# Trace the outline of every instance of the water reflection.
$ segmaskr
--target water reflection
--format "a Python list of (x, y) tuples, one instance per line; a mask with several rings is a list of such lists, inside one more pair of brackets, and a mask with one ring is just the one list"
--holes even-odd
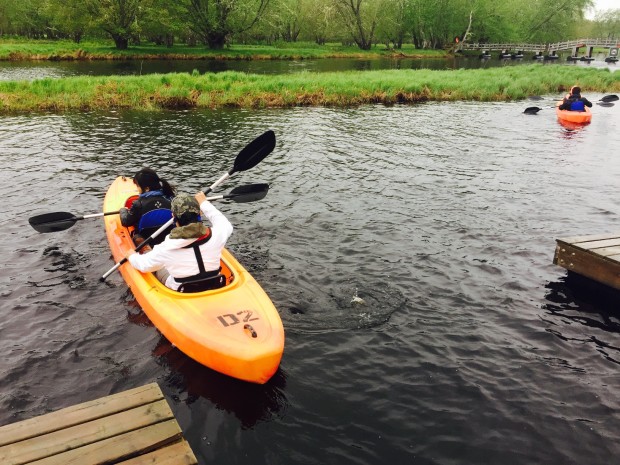
[(287, 407), (288, 402), (284, 393), (286, 385), (286, 376), (281, 367), (266, 384), (261, 385), (244, 382), (221, 374), (202, 365), (188, 357), (171, 344), (167, 339), (162, 336), (152, 353), (159, 365), (166, 367), (168, 371), (164, 383), (177, 394), (178, 398), (183, 398), (183, 402), (189, 406), (201, 398), (207, 399), (220, 409), (233, 414), (240, 420), (243, 429), (250, 429), (260, 422), (271, 420)]
[(546, 330), (564, 341), (571, 341), (583, 344), (594, 344), (597, 350), (609, 361), (620, 364), (620, 348), (607, 341), (611, 334), (620, 334), (620, 321), (617, 311), (617, 304), (620, 300), (620, 291), (614, 289), (574, 273), (568, 271), (565, 277), (556, 282), (549, 282), (545, 287), (548, 291), (545, 296), (546, 302), (542, 308), (548, 313), (542, 319), (550, 325)]
[[(382, 70), (397, 69), (432, 69), (436, 70), (455, 69), (473, 69), (531, 64), (530, 60), (524, 61), (520, 59), (480, 59), (476, 57), (467, 57), (457, 56), (441, 58), (383, 58), (371, 59), (349, 58), (333, 58), (290, 60), (106, 60), (84, 61), (50, 61), (22, 62), (0, 61), (0, 80), (26, 80), (86, 75), (97, 76), (108, 75), (144, 75), (158, 73), (191, 73), (196, 71), (202, 74), (234, 71), (255, 74), (286, 74), (304, 72), (326, 72)], [(606, 63), (602, 62), (595, 66), (616, 69)], [(561, 62), (561, 65), (579, 66), (579, 64)], [(547, 66), (548, 62), (540, 65)]]

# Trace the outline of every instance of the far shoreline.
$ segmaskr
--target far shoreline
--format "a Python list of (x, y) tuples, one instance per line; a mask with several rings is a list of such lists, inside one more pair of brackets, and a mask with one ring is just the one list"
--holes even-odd
[(330, 58), (358, 58), (362, 59), (397, 58), (421, 59), (428, 58), (448, 58), (455, 56), (444, 50), (419, 50), (410, 45), (406, 45), (401, 49), (388, 48), (384, 45), (375, 45), (371, 50), (365, 51), (354, 46), (338, 44), (317, 45), (312, 43), (301, 43), (270, 45), (232, 45), (219, 50), (210, 49), (203, 46), (190, 46), (181, 44), (168, 47), (149, 44), (133, 46), (125, 50), (118, 50), (106, 43), (94, 42), (75, 43), (68, 41), (0, 41), (0, 61), (79, 61), (112, 60), (296, 60)]

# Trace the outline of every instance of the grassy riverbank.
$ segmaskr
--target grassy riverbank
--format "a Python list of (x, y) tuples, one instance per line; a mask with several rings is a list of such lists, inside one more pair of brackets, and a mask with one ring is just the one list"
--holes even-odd
[(70, 41), (30, 41), (2, 40), (0, 44), (0, 61), (50, 60), (118, 60), (141, 59), (195, 59), (244, 60), (340, 58), (373, 58), (389, 56), (404, 57), (446, 57), (446, 52), (439, 50), (418, 50), (408, 43), (400, 50), (388, 50), (384, 45), (377, 45), (367, 52), (356, 47), (330, 43), (322, 46), (312, 43), (281, 43), (272, 46), (264, 45), (235, 45), (219, 50), (212, 50), (203, 46), (190, 47), (181, 43), (170, 48), (148, 44), (131, 47), (127, 50), (118, 50), (108, 42), (86, 42), (78, 44)]
[(531, 95), (554, 94), (568, 90), (573, 84), (580, 84), (586, 97), (589, 92), (620, 92), (620, 73), (613, 73), (606, 69), (578, 68), (563, 66), (543, 66), (535, 64), (488, 69), (435, 71), (429, 70), (358, 71), (334, 73), (307, 73), (280, 75), (251, 75), (237, 72), (211, 73), (200, 75), (196, 73), (111, 77), (77, 77), (14, 82), (0, 80), (0, 113), (39, 111), (61, 111), (127, 108), (149, 110), (158, 109), (207, 108), (229, 107), (248, 108), (309, 106), (336, 106), (345, 107), (371, 103), (412, 103), (432, 100), (443, 101), (467, 100), (482, 101), (506, 101), (523, 99)]

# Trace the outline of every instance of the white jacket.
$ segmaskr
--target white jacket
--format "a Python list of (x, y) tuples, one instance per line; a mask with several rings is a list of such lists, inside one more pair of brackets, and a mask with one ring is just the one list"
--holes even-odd
[[(128, 259), (132, 266), (142, 272), (153, 272), (165, 268), (170, 274), (164, 285), (176, 291), (180, 285), (174, 278), (182, 278), (195, 275), (200, 272), (193, 248), (182, 248), (193, 243), (197, 239), (171, 239), (168, 234), (163, 242), (153, 247), (152, 251), (144, 254), (132, 254)], [(206, 272), (218, 270), (220, 265), (221, 252), (233, 231), (233, 226), (225, 216), (214, 206), (210, 202), (205, 200), (200, 206), (204, 218), (208, 219), (212, 226), (210, 240), (199, 246)]]

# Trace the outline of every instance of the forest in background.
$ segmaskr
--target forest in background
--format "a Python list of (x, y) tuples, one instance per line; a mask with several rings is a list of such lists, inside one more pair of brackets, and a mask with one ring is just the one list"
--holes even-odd
[(177, 43), (220, 49), (232, 44), (276, 44), (307, 41), (322, 45), (331, 42), (355, 45), (364, 51), (377, 44), (384, 44), (390, 48), (399, 49), (405, 44), (412, 44), (418, 49), (447, 49), (457, 41), (484, 43), (547, 43), (587, 37), (620, 39), (620, 8), (597, 12), (593, 19), (586, 19), (585, 14), (592, 5), (591, 0), (513, 0), (507, 3), (491, 0), (174, 0), (0, 0), (0, 39), (52, 40), (69, 39), (77, 43), (86, 39), (111, 40), (120, 51), (147, 41), (168, 48)]

